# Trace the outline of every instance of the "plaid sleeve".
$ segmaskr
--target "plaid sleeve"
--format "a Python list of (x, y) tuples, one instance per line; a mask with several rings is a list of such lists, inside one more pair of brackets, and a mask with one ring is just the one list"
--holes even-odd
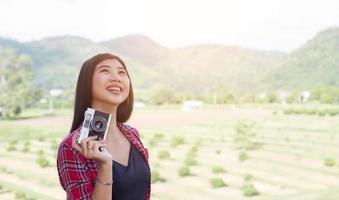
[(86, 163), (84, 164), (76, 153), (72, 149), (68, 144), (62, 143), (59, 147), (57, 159), (57, 167), (59, 176), (59, 180), (61, 185), (66, 192), (67, 196), (67, 200), (86, 200), (91, 199), (91, 194), (94, 189), (94, 182), (91, 178), (90, 170), (86, 169)]

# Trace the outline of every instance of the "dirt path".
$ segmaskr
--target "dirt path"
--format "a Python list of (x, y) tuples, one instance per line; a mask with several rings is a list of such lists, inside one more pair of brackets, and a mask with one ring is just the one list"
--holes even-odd
[[(216, 123), (221, 122), (238, 120), (245, 119), (262, 119), (271, 115), (271, 112), (267, 110), (257, 109), (233, 109), (229, 108), (227, 109), (206, 109), (186, 111), (176, 110), (135, 110), (131, 118), (127, 123), (136, 127), (141, 128), (163, 127), (167, 127), (189, 125), (200, 123)], [(45, 126), (54, 128), (61, 127), (70, 127), (72, 118), (71, 116), (60, 116), (56, 117), (49, 117), (32, 119), (20, 120), (15, 121), (14, 123), (22, 125), (34, 125)]]

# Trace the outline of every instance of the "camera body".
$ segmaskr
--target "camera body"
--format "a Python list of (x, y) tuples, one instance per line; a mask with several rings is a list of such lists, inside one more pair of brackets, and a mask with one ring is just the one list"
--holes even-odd
[(106, 136), (110, 122), (111, 118), (111, 114), (106, 113), (98, 111), (92, 108), (87, 108), (87, 109), (84, 114), (84, 120), (81, 128), (80, 135), (77, 142), (79, 143), (84, 139), (90, 136), (98, 135), (96, 136), (98, 136), (97, 140), (104, 140)]

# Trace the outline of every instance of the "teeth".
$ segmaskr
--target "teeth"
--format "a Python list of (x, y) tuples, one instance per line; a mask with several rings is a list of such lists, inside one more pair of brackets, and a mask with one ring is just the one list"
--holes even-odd
[(121, 91), (121, 88), (119, 87), (111, 86), (107, 88), (109, 89), (107, 90), (117, 91)]

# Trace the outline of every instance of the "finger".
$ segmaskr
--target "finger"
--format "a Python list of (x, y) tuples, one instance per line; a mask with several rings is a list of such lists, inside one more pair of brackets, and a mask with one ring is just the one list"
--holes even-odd
[(89, 140), (95, 140), (99, 137), (96, 135), (92, 135), (94, 136), (90, 136), (85, 139)]
[(91, 141), (91, 140), (86, 143), (88, 143), (87, 146), (88, 150), (93, 149), (93, 148), (96, 142), (97, 143), (96, 141)]
[(85, 156), (87, 155), (87, 150), (88, 152), (87, 147), (88, 149), (87, 144), (88, 144), (86, 139), (85, 139), (83, 140), (82, 140), (80, 144), (82, 151)]
[(78, 135), (77, 133), (73, 135), (72, 140), (72, 147), (78, 151), (82, 152), (81, 151), (81, 147), (80, 146), (77, 142), (77, 137), (78, 139), (79, 133)]

